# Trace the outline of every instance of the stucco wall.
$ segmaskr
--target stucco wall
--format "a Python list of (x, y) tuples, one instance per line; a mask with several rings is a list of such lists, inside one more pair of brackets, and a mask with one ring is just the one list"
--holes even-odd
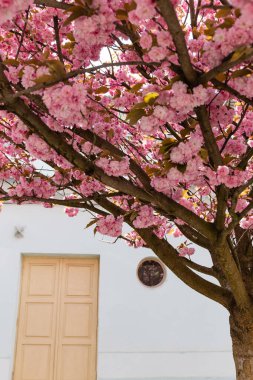
[[(220, 306), (197, 294), (180, 282), (172, 273), (168, 272), (166, 281), (162, 286), (152, 289), (147, 288), (140, 284), (136, 276), (136, 268), (139, 260), (153, 253), (145, 249), (130, 249), (123, 241), (112, 244), (102, 241), (103, 237), (98, 234), (94, 238), (92, 229), (83, 230), (90, 217), (82, 211), (76, 218), (68, 218), (61, 207), (47, 209), (33, 205), (20, 206), (6, 205), (0, 215), (0, 367), (0, 380), (11, 380), (19, 293), (19, 283), (21, 264), (21, 254), (95, 254), (100, 256), (99, 315), (98, 360), (98, 379), (130, 379), (207, 378), (219, 378), (234, 379), (234, 370), (231, 352), (227, 312)], [(24, 237), (19, 239), (14, 236), (15, 227), (24, 227)], [(200, 262), (207, 262), (206, 252), (199, 252), (197, 257)]]

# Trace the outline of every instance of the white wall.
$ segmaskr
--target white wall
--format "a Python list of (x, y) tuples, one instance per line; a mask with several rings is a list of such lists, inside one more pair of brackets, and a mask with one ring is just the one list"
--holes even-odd
[[(82, 211), (76, 218), (68, 218), (61, 207), (47, 209), (34, 205), (17, 206), (13, 205), (5, 205), (0, 215), (0, 380), (11, 380), (19, 290), (19, 280), (21, 264), (21, 253), (44, 254), (92, 254), (100, 255), (99, 335), (98, 348), (98, 379), (139, 379), (198, 378), (234, 378), (234, 370), (231, 351), (227, 313), (221, 306), (196, 293), (183, 284), (169, 271), (165, 282), (162, 286), (151, 289), (140, 284), (136, 276), (136, 266), (143, 257), (152, 255), (150, 250), (129, 248), (123, 241), (112, 245), (101, 240), (110, 240), (98, 234), (94, 238), (93, 229), (83, 230), (90, 216)], [(24, 237), (18, 240), (14, 235), (16, 227), (24, 227)], [(200, 252), (197, 259), (207, 262), (206, 252)]]

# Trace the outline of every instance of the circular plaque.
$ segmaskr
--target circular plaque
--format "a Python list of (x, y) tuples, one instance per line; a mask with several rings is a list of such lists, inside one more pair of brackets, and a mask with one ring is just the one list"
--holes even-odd
[(157, 286), (163, 282), (165, 278), (165, 269), (163, 265), (157, 260), (152, 258), (148, 258), (141, 261), (138, 267), (137, 273), (138, 277), (142, 284), (149, 287), (153, 287)]

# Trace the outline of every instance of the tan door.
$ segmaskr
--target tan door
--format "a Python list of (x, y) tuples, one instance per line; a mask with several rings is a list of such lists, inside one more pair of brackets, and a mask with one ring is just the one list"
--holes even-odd
[(14, 374), (14, 380), (96, 380), (96, 351), (97, 329), (97, 304), (98, 282), (98, 259), (69, 259), (57, 258), (25, 257), (23, 263), (22, 284), (17, 339), (16, 356)]

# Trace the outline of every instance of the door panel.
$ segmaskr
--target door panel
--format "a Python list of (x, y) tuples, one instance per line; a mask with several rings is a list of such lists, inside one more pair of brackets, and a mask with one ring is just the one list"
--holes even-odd
[(90, 346), (80, 345), (62, 345), (62, 358), (60, 378), (63, 380), (89, 380), (90, 378), (89, 376), (90, 370), (89, 366), (91, 358), (90, 357)]
[(98, 264), (97, 260), (69, 260), (65, 259), (63, 263), (61, 280), (59, 333), (58, 342), (57, 373), (56, 380), (96, 380), (96, 349), (97, 303)]
[(57, 299), (58, 295), (57, 288), (59, 281), (60, 262), (56, 259), (30, 258), (25, 257), (23, 261), (23, 266), (20, 309), (17, 342), (16, 359), (14, 380), (53, 380), (53, 368), (55, 349), (55, 339), (57, 306)]
[(97, 306), (98, 278), (98, 259), (74, 259), (25, 257), (23, 263), (21, 294), (17, 340), (14, 380), (96, 380), (96, 375)]

